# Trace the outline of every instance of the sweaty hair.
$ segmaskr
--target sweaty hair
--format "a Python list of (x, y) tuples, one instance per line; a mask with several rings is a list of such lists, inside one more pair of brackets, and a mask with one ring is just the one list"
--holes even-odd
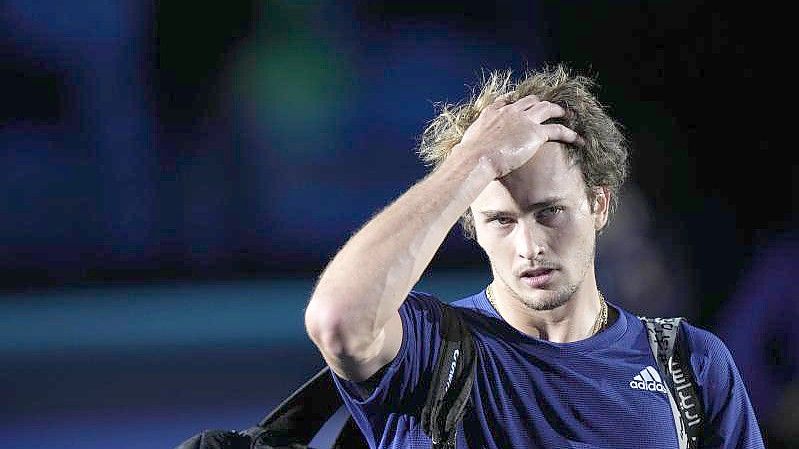
[[(508, 94), (510, 103), (534, 93), (540, 100), (558, 104), (567, 111), (564, 117), (549, 120), (543, 123), (561, 123), (579, 134), (586, 143), (581, 146), (565, 144), (568, 159), (580, 167), (588, 198), (593, 200), (595, 187), (604, 186), (610, 191), (609, 220), (613, 215), (618, 205), (619, 191), (628, 173), (628, 149), (619, 125), (610, 117), (591, 91), (596, 86), (593, 79), (580, 75), (573, 75), (569, 69), (561, 64), (534, 71), (526, 71), (520, 79), (514, 81), (511, 70), (493, 71), (483, 78), (480, 85), (474, 89), (469, 100), (459, 104), (441, 104), (439, 115), (431, 121), (422, 134), (418, 152), (421, 158), (427, 165), (436, 168), (447, 158), (455, 145), (459, 143), (467, 128), (477, 119), (481, 112), (501, 95)], [(471, 210), (467, 210), (460, 220), (466, 239), (476, 238)]]

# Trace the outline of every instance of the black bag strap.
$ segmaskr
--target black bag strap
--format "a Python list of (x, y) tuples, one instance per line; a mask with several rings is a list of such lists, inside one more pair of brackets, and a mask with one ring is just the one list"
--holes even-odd
[(652, 352), (668, 387), (668, 393), (677, 431), (680, 449), (698, 449), (700, 445), (699, 441), (704, 420), (704, 409), (697, 391), (695, 377), (686, 345), (682, 343), (680, 322), (688, 321), (681, 317), (671, 318), (655, 318), (639, 317), (646, 327)]
[(433, 449), (454, 449), (455, 445), (457, 426), (465, 413), (474, 380), (475, 348), (473, 338), (469, 329), (466, 325), (461, 314), (455, 307), (442, 303), (441, 335), (442, 341), (426, 401), (421, 414), (421, 423), (425, 432), (430, 436), (433, 443)]

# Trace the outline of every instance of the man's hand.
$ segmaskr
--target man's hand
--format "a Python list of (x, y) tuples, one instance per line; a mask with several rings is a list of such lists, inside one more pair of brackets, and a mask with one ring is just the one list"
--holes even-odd
[(494, 102), (483, 110), (477, 120), (470, 125), (458, 145), (464, 150), (476, 152), (477, 157), (484, 159), (495, 173), (495, 178), (499, 178), (508, 174), (528, 161), (546, 141), (556, 141), (581, 145), (583, 141), (576, 132), (560, 124), (541, 124), (547, 120), (564, 116), (566, 112), (560, 105), (546, 101), (541, 101), (534, 95), (526, 96), (513, 103), (508, 103), (508, 94), (496, 98)]

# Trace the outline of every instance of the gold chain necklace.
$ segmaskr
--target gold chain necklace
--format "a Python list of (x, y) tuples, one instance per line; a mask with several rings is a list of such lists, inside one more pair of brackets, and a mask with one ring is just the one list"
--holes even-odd
[[(591, 330), (591, 336), (596, 334), (607, 326), (608, 314), (608, 306), (602, 293), (598, 290), (600, 301), (600, 310), (593, 326)], [(494, 299), (491, 284), (486, 287), (486, 295), (489, 301), (494, 308), (498, 313), (498, 309)]]

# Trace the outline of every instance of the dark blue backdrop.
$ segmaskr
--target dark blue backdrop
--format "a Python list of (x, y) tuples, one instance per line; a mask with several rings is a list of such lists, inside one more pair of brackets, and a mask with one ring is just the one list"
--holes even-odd
[[(302, 331), (302, 309), (318, 272), (352, 232), (426, 172), (414, 154), (417, 138), (440, 102), (456, 102), (468, 95), (483, 69), (536, 67), (548, 61), (564, 61), (599, 78), (599, 97), (622, 123), (633, 148), (633, 172), (618, 219), (599, 247), (600, 282), (607, 295), (639, 313), (682, 314), (708, 328), (736, 328), (756, 311), (762, 298), (784, 295), (746, 287), (752, 282), (779, 285), (797, 265), (793, 256), (768, 264), (764, 248), (792, 247), (796, 218), (796, 165), (784, 106), (792, 105), (791, 77), (783, 73), (785, 15), (722, 2), (455, 2), (359, 1), (351, 2), (243, 1), (225, 5), (135, 1), (100, 2), (6, 0), (0, 4), (0, 215), (0, 376), (3, 401), (0, 447), (50, 447), (53, 430), (64, 447), (167, 447), (203, 427), (246, 427), (320, 363)], [(432, 264), (427, 287), (449, 300), (482, 287), (489, 280), (481, 253), (454, 231)], [(766, 370), (789, 384), (798, 363), (779, 336), (788, 326), (783, 321), (766, 323), (778, 336), (754, 346), (730, 334), (745, 370)], [(755, 402), (769, 427), (781, 390), (764, 390)], [(776, 314), (795, 317), (794, 300), (782, 299)]]

